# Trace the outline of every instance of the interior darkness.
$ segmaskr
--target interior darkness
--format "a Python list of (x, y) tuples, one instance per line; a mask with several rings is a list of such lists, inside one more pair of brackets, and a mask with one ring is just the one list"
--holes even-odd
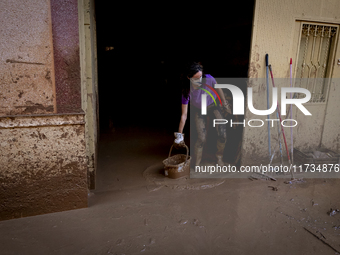
[[(100, 128), (101, 132), (106, 132), (116, 127), (145, 127), (167, 129), (169, 133), (177, 131), (181, 113), (181, 95), (180, 76), (187, 61), (199, 61), (203, 64), (205, 72), (217, 77), (247, 77), (253, 14), (254, 0), (240, 1), (233, 2), (233, 6), (217, 5), (170, 6), (165, 3), (147, 6), (143, 3), (134, 4), (129, 2), (105, 1), (95, 1), (97, 30), (97, 34)], [(183, 133), (189, 134), (189, 117)], [(110, 51), (104, 51), (107, 46), (115, 47)], [(240, 133), (237, 139), (242, 139)]]

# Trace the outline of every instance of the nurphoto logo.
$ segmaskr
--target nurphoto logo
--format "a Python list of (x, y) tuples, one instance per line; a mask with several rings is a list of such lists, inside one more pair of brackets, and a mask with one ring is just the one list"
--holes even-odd
[[(311, 94), (309, 90), (303, 88), (291, 87), (281, 87), (281, 108), (282, 116), (286, 115), (286, 108), (287, 104), (295, 105), (304, 115), (309, 116), (313, 115), (302, 105), (308, 102), (311, 98)], [(227, 84), (215, 84), (215, 88), (227, 89), (231, 92), (233, 99), (233, 115), (244, 115), (244, 95), (241, 89), (235, 85)], [(247, 101), (248, 108), (252, 114), (262, 116), (269, 115), (275, 112), (279, 106), (278, 101), (277, 88), (274, 87), (272, 90), (272, 105), (269, 109), (263, 110), (255, 109), (253, 102), (253, 92), (252, 87), (248, 87), (247, 90), (248, 94)], [(203, 90), (208, 93), (206, 94), (201, 94), (201, 112), (202, 116), (207, 114), (207, 94), (214, 100), (215, 105), (217, 105), (215, 100), (212, 94), (208, 91), (202, 88), (199, 88)], [(232, 118), (229, 121), (225, 119), (213, 119), (213, 128), (217, 125), (224, 125), (230, 122), (230, 126), (241, 124), (245, 127), (246, 125), (246, 121), (244, 118), (243, 122), (233, 122)], [(264, 121), (260, 119), (251, 119), (247, 121), (248, 127), (261, 127), (264, 125)], [(294, 127), (298, 124), (296, 120), (292, 119), (286, 119), (281, 121), (281, 124), (284, 127)], [(303, 94), (306, 96), (303, 98), (288, 98), (286, 93), (296, 93)], [(280, 119), (266, 119), (267, 122), (271, 122), (273, 124), (270, 126), (274, 127), (274, 122), (280, 122)], [(209, 85), (205, 84), (212, 91), (216, 94), (222, 106), (221, 100), (216, 91)], [(289, 126), (287, 122), (291, 122)]]

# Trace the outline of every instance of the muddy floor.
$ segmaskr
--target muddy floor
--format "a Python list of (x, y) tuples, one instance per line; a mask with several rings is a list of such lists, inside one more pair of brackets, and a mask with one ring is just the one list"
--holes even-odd
[(284, 184), (285, 179), (267, 180), (236, 179), (187, 181), (183, 180), (161, 180), (150, 172), (156, 169), (167, 156), (173, 139), (173, 133), (167, 131), (135, 129), (131, 128), (113, 130), (102, 134), (100, 140), (97, 180), (97, 189), (89, 193), (89, 208), (0, 222), (0, 254), (153, 254), (224, 254), (294, 254), (303, 255), (336, 254), (340, 249), (340, 212), (335, 211), (330, 215), (330, 209), (340, 209), (340, 181), (336, 179), (309, 179), (302, 183)]

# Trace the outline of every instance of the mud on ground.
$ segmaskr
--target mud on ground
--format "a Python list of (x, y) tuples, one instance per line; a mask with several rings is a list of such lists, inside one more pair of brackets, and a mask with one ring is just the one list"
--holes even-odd
[(156, 167), (167, 157), (173, 134), (166, 131), (156, 131), (117, 130), (102, 135), (99, 150), (99, 169), (97, 175), (97, 189), (89, 193), (89, 208), (0, 222), (0, 254), (165, 254), (299, 254), (336, 254), (336, 250), (340, 251), (340, 213), (329, 214), (330, 208), (340, 208), (339, 191), (339, 179), (309, 179), (302, 183), (285, 184), (283, 178), (276, 181), (242, 179), (206, 180), (202, 187), (203, 179), (192, 185), (186, 185), (184, 180), (167, 180), (156, 183), (145, 175), (145, 170)]

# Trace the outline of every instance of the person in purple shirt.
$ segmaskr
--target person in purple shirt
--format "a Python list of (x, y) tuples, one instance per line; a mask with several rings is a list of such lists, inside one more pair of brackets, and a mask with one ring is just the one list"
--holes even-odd
[[(209, 91), (214, 97), (216, 99), (216, 95), (209, 87), (210, 85), (213, 89), (217, 82), (213, 76), (203, 73), (203, 67), (199, 63), (193, 62), (188, 66), (186, 75), (189, 80), (182, 92), (182, 112), (178, 130), (179, 131), (174, 133), (175, 137), (174, 144), (179, 146), (184, 143), (184, 136), (183, 131), (187, 118), (189, 100), (191, 103), (191, 113), (194, 118), (198, 136), (198, 138), (195, 144), (195, 149), (194, 154), (196, 159), (194, 165), (199, 166), (202, 159), (203, 145), (205, 144), (207, 135), (206, 126), (207, 120), (207, 116), (212, 115), (217, 119), (224, 119), (220, 105), (215, 106), (214, 101), (210, 96), (207, 96), (207, 115), (201, 115), (201, 95), (206, 92), (198, 88), (202, 88)], [(223, 158), (223, 154), (227, 138), (225, 125), (216, 125), (217, 135), (217, 149), (216, 153), (217, 165), (224, 166)], [(229, 113), (231, 113), (229, 104), (225, 98), (223, 91), (219, 88), (214, 89), (219, 95), (223, 105), (223, 109)]]

